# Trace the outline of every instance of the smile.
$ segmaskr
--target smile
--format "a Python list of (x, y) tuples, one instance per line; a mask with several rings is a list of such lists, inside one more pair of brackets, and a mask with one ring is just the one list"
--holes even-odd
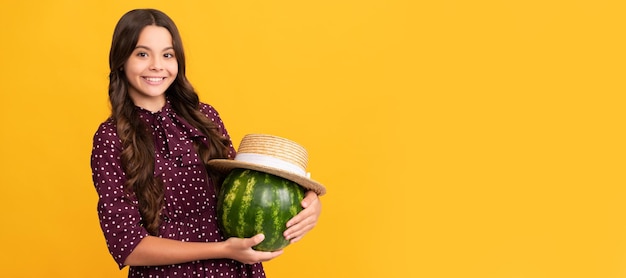
[(162, 81), (166, 78), (164, 77), (143, 77), (145, 80), (151, 83), (157, 83)]

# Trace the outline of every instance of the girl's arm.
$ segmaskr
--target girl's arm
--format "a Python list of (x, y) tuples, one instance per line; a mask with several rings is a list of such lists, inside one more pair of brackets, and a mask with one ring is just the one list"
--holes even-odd
[(261, 234), (252, 237), (243, 239), (237, 238), (231, 238), (222, 242), (185, 242), (157, 237), (151, 236), (144, 237), (141, 241), (126, 259), (124, 265), (137, 266), (168, 265), (206, 259), (229, 258), (247, 264), (251, 264), (270, 260), (282, 254), (282, 251), (268, 252), (255, 251), (251, 247), (260, 243), (265, 237)]

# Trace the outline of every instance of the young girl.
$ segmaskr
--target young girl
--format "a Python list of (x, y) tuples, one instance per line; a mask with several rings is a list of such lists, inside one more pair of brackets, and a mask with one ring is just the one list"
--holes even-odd
[[(112, 109), (111, 116), (100, 125), (94, 137), (91, 161), (93, 181), (99, 195), (98, 210), (101, 226), (110, 252), (120, 268), (129, 265), (129, 277), (265, 277), (261, 262), (278, 257), (283, 251), (259, 252), (250, 248), (263, 240), (263, 234), (244, 239), (234, 238), (224, 239), (218, 228), (216, 214), (216, 187), (223, 178), (205, 166), (209, 160), (217, 158), (233, 158), (235, 153), (228, 134), (218, 114), (212, 106), (202, 103), (185, 75), (185, 58), (179, 32), (171, 19), (161, 11), (150, 9), (128, 11), (115, 26), (109, 58), (110, 71), (109, 97)], [(310, 191), (302, 202), (304, 210), (288, 222), (284, 236), (292, 242), (298, 241), (316, 225), (321, 209), (321, 204), (316, 194)]]

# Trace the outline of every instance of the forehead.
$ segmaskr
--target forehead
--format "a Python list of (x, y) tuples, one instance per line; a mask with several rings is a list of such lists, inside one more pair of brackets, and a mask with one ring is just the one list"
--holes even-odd
[(137, 44), (137, 46), (144, 46), (155, 49), (162, 49), (168, 47), (172, 47), (172, 37), (170, 33), (166, 28), (158, 26), (152, 25), (144, 27), (140, 33)]

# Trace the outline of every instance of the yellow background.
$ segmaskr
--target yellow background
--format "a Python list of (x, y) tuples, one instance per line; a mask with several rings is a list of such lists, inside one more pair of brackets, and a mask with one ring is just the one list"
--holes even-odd
[(285, 255), (265, 264), (268, 277), (536, 277), (626, 277), (625, 89), (626, 11), (623, 1), (588, 0), (470, 1), (353, 0), (285, 1), (58, 1), (5, 1), (0, 9), (0, 173), (0, 277), (125, 277), (127, 270), (119, 271), (107, 251), (96, 215), (97, 196), (91, 182), (89, 163), (92, 134), (109, 113), (107, 97), (108, 53), (113, 27), (122, 14), (135, 7), (155, 7), (171, 15), (181, 31), (188, 59), (188, 75), (203, 100), (218, 108), (236, 146), (245, 133), (265, 132), (297, 140), (309, 150), (311, 175), (329, 188), (319, 225), (300, 242), (287, 248)]

